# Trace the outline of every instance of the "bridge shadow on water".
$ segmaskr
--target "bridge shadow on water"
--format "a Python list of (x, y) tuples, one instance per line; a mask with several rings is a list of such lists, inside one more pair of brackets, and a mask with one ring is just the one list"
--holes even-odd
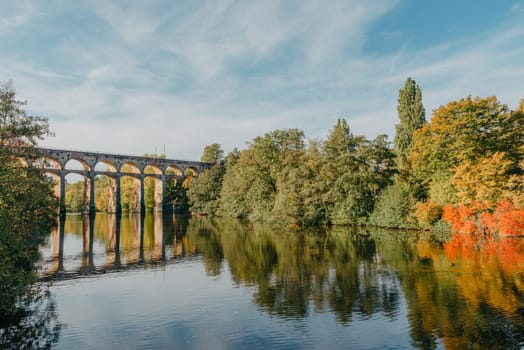
[(154, 213), (118, 214), (99, 213), (92, 215), (65, 215), (60, 217), (58, 225), (41, 249), (42, 257), (40, 276), (40, 281), (64, 280), (102, 274), (111, 272), (155, 267), (196, 258), (196, 250), (184, 247), (183, 241), (188, 221), (187, 217), (159, 212)]
[[(60, 224), (42, 247), (42, 281), (57, 281), (139, 269), (161, 269), (167, 265), (190, 261), (193, 269), (174, 268), (170, 278), (161, 280), (162, 288), (154, 288), (155, 278), (146, 279), (148, 283), (142, 283), (133, 275), (127, 288), (136, 292), (121, 294), (135, 314), (134, 305), (144, 300), (144, 290), (153, 290), (159, 298), (147, 298), (153, 310), (166, 310), (165, 319), (170, 320), (180, 316), (181, 304), (187, 306), (190, 321), (195, 319), (195, 312), (201, 311), (201, 320), (219, 319), (227, 324), (223, 315), (231, 316), (230, 310), (244, 304), (246, 294), (258, 316), (279, 319), (278, 328), (291, 324), (290, 330), (320, 319), (330, 326), (320, 329), (329, 332), (325, 339), (336, 339), (333, 348), (341, 348), (340, 338), (345, 346), (356, 340), (355, 347), (368, 348), (398, 347), (431, 349), (438, 348), (524, 348), (524, 241), (520, 239), (485, 241), (481, 243), (461, 240), (440, 244), (421, 234), (372, 228), (335, 227), (292, 232), (262, 225), (246, 225), (241, 222), (182, 217), (159, 212), (133, 215), (97, 214), (93, 216), (69, 215), (61, 219)], [(213, 308), (202, 307), (201, 302), (206, 300), (211, 304), (225, 306), (224, 313), (209, 314)], [(246, 318), (238, 319), (241, 324), (253, 322), (253, 307), (249, 304)], [(175, 276), (183, 277), (199, 283), (181, 283)], [(212, 321), (201, 329), (206, 333), (217, 322)], [(139, 321), (135, 328), (143, 332), (144, 323)], [(311, 338), (320, 338), (311, 327)], [(169, 307), (157, 305), (167, 299)], [(154, 312), (150, 319), (159, 319), (160, 315)], [(111, 279), (98, 278), (91, 280), (106, 282)], [(64, 283), (69, 289), (77, 283)], [(361, 329), (369, 329), (372, 333), (364, 334)], [(381, 334), (375, 334), (375, 329), (384, 329)], [(187, 296), (177, 300), (174, 295)], [(265, 329), (269, 323), (255, 329)], [(193, 297), (197, 289), (200, 297)], [(232, 296), (242, 294), (240, 300)]]

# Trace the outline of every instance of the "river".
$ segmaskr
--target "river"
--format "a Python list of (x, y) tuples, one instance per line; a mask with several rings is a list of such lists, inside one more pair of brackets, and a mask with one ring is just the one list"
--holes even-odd
[(157, 214), (117, 216), (97, 213), (96, 218), (68, 215), (42, 247), (41, 281), (50, 291), (34, 310), (39, 322), (21, 329), (19, 338), (60, 349), (315, 349), (450, 348), (523, 348), (524, 342), (524, 249), (521, 240), (501, 240), (479, 243), (456, 241), (442, 245), (419, 233), (360, 228), (339, 227), (296, 232), (230, 221), (213, 221), (207, 218), (188, 218)]

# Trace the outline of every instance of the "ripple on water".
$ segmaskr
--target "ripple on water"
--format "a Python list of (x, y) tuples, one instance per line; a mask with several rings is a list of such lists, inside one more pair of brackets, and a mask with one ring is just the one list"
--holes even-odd
[[(253, 236), (223, 232), (217, 227), (202, 230), (202, 221), (197, 221), (184, 237), (171, 230), (169, 241), (173, 248), (166, 247), (167, 256), (177, 258), (155, 261), (160, 257), (153, 224), (141, 250), (137, 232), (130, 231), (121, 235), (120, 265), (113, 269), (109, 235), (94, 233), (99, 240), (94, 242), (89, 261), (83, 253), (82, 234), (65, 244), (64, 252), (66, 271), (62, 277), (76, 279), (56, 282), (51, 289), (56, 298), (60, 322), (65, 323), (57, 349), (157, 348), (218, 349), (288, 348), (313, 349), (441, 348), (445, 346), (463, 348), (480, 345), (502, 348), (517, 348), (524, 344), (524, 312), (519, 311), (522, 297), (522, 274), (512, 280), (494, 263), (490, 270), (480, 272), (477, 262), (484, 258), (472, 251), (452, 268), (443, 249), (402, 242), (398, 239), (371, 242), (371, 238), (347, 237), (344, 233), (328, 236), (327, 242), (314, 234), (307, 236), (268, 234)], [(83, 276), (77, 271), (86, 262), (95, 266)], [(306, 238), (308, 249), (289, 250), (302, 242), (299, 237)], [(56, 260), (48, 259), (45, 266), (51, 266)], [(472, 339), (478, 340), (478, 344), (467, 343)], [(45, 254), (52, 254), (55, 250), (47, 249)], [(431, 258), (419, 259), (422, 254)], [(267, 249), (271, 254), (263, 256)]]

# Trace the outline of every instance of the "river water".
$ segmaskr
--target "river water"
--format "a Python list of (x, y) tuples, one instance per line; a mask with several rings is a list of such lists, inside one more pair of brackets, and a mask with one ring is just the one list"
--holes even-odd
[(524, 348), (524, 248), (521, 240), (502, 240), (478, 242), (454, 241), (445, 245), (435, 243), (417, 233), (371, 229), (337, 228), (299, 232), (243, 224), (233, 221), (212, 221), (206, 218), (186, 218), (157, 214), (117, 216), (98, 213), (94, 218), (69, 215), (41, 248), (43, 258), (41, 272), (42, 283), (49, 286), (49, 292), (34, 311), (39, 321), (21, 331), (20, 339), (35, 338), (36, 344), (50, 344), (59, 349), (321, 349), (444, 348), (455, 349), (474, 348)]

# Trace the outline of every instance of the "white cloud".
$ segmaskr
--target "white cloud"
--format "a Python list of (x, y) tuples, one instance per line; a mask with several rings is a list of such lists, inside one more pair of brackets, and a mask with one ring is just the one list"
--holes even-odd
[[(124, 153), (141, 154), (166, 147), (169, 156), (198, 160), (205, 144), (219, 141), (227, 152), (234, 147), (241, 148), (255, 136), (276, 128), (298, 127), (304, 129), (308, 137), (325, 137), (338, 117), (348, 117), (354, 133), (373, 137), (382, 132), (393, 136), (398, 90), (409, 75), (421, 85), (428, 117), (432, 108), (468, 94), (485, 96), (496, 93), (500, 100), (515, 107), (522, 96), (521, 83), (524, 79), (523, 57), (524, 25), (516, 20), (480, 33), (474, 37), (459, 38), (432, 48), (412, 49), (408, 42), (390, 54), (369, 56), (362, 51), (372, 24), (393, 9), (398, 2), (331, 1), (327, 7), (318, 1), (281, 2), (274, 0), (254, 2), (210, 1), (198, 5), (151, 2), (133, 6), (102, 2), (95, 7), (84, 6), (81, 13), (97, 15), (93, 19), (102, 34), (97, 38), (69, 37), (35, 55), (59, 55), (65, 67), (49, 67), (15, 52), (0, 57), (0, 76), (13, 79), (20, 96), (29, 100), (29, 110), (48, 117), (57, 136), (45, 141), (45, 145)], [(0, 19), (0, 39), (2, 35), (2, 23), (13, 22), (21, 29), (34, 30), (28, 20)], [(36, 5), (32, 13), (43, 14)]]
[(95, 14), (113, 28), (119, 39), (124, 40), (126, 44), (135, 45), (151, 39), (158, 27), (162, 25), (164, 21), (168, 19), (168, 12), (160, 11), (151, 12), (148, 8), (145, 2), (131, 6), (128, 4), (123, 4), (120, 6), (113, 2), (107, 2), (103, 1), (92, 8)]

